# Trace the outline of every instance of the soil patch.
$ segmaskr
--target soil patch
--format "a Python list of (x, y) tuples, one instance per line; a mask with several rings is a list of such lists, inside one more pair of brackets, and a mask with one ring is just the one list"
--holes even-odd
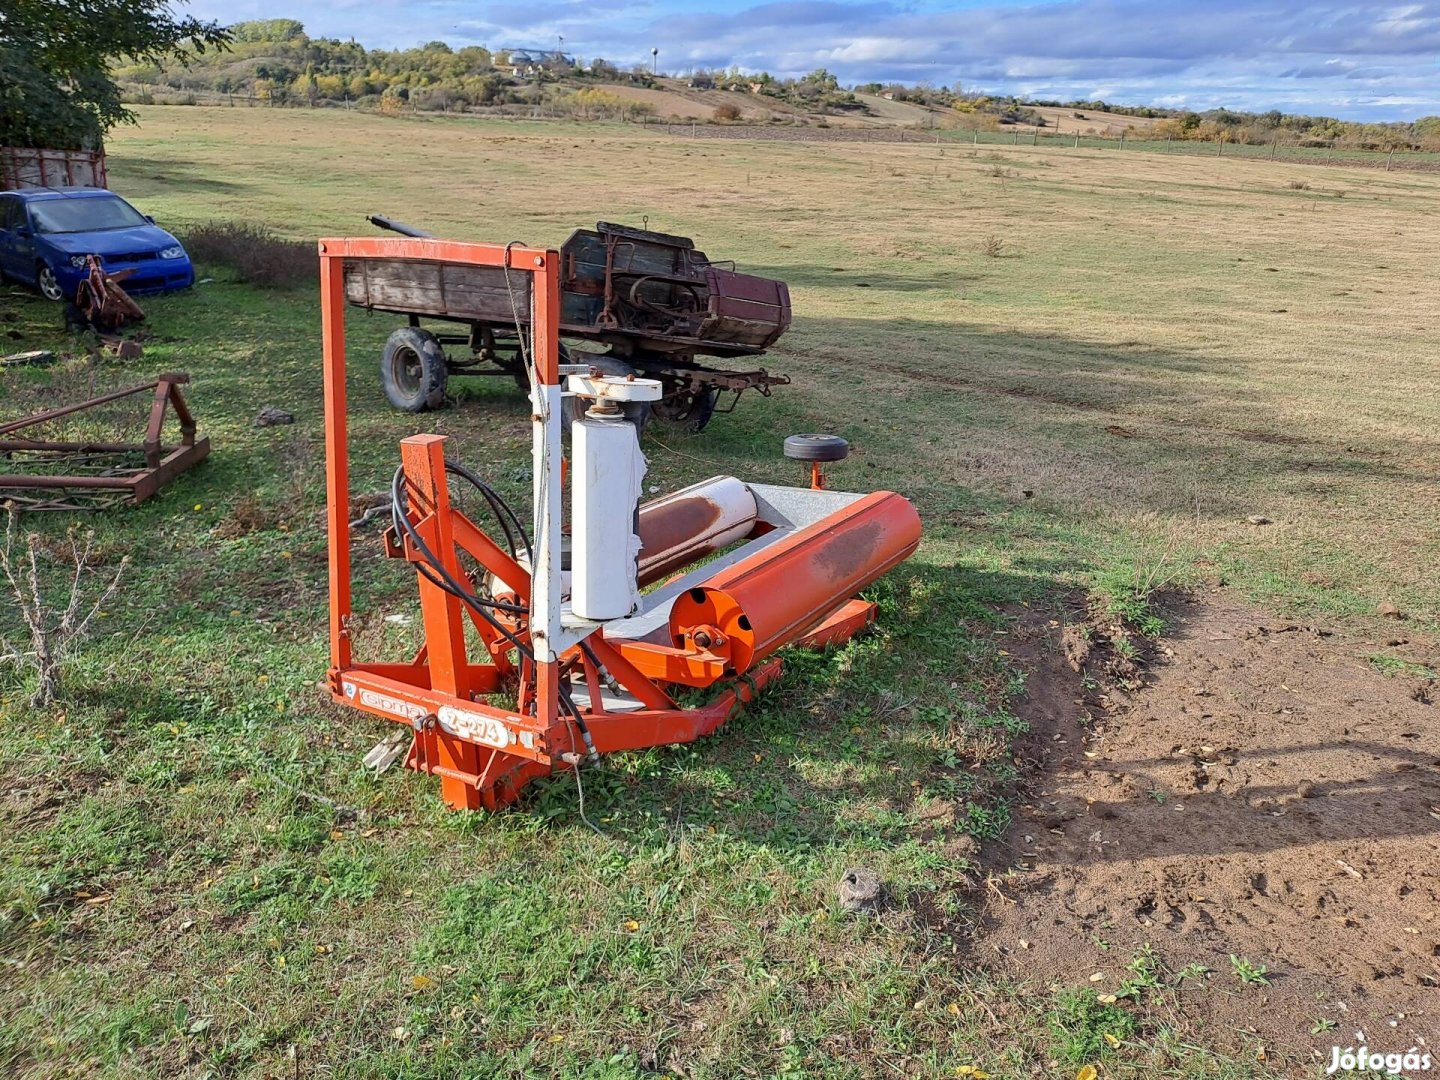
[[(1100, 649), (1080, 650), (1061, 624), (1017, 625), (1007, 646), (1031, 674), (1020, 712), (1034, 728), (1025, 750), (1032, 779), (1011, 831), (987, 857), (995, 886), (982, 917), (982, 952), (1011, 974), (1039, 982), (1093, 985), (1100, 994), (1116, 992), (1136, 951), (1150, 944), (1163, 962), (1174, 1007), (1183, 1022), (1215, 1045), (1265, 1051), (1270, 1063), (1306, 1071), (1333, 1046), (1367, 1040), (1373, 1051), (1440, 1050), (1440, 713), (1432, 685), (1414, 677), (1384, 675), (1364, 659), (1382, 644), (1270, 618), (1218, 589), (1168, 603), (1169, 633), (1142, 662), (1140, 684), (1129, 691), (1109, 684)], [(1231, 955), (1266, 967), (1269, 985), (1241, 985)], [(1434, 645), (1416, 642), (1405, 646), (1434, 669)], [(1188, 964), (1211, 969), (1203, 978), (1174, 979)]]

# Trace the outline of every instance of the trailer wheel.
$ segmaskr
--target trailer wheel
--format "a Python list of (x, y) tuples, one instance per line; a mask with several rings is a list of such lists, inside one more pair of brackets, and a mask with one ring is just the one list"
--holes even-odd
[[(528, 372), (521, 354), (518, 348), (516, 354), (510, 358), (508, 363), (497, 360), (497, 364), (512, 377), (517, 387), (528, 396), (531, 389)], [(563, 365), (571, 363), (571, 355), (567, 346), (562, 341), (559, 345), (558, 364)], [(587, 355), (582, 355), (582, 359), (592, 359)]]
[(720, 392), (717, 387), (703, 387), (695, 391), (679, 393), (665, 398), (653, 404), (652, 410), (655, 417), (683, 431), (697, 433), (703, 431), (713, 417)]
[(385, 345), (381, 362), (381, 378), (385, 395), (392, 406), (402, 411), (421, 412), (440, 407), (444, 402), (448, 373), (442, 346), (433, 334), (415, 327), (404, 327), (392, 332)]
[[(607, 355), (580, 353), (571, 354), (569, 362), (587, 364), (605, 375), (614, 376), (638, 375), (635, 369)], [(651, 415), (651, 402), (626, 402), (622, 407), (625, 417), (637, 428), (637, 436), (642, 432)], [(574, 420), (584, 415), (590, 403), (578, 397), (564, 398), (562, 417), (563, 430), (568, 433)]]

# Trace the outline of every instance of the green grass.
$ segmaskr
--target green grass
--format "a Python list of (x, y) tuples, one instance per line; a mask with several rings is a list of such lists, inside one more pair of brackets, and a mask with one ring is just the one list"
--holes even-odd
[(1403, 659), (1382, 654), (1375, 654), (1368, 657), (1369, 662), (1379, 671), (1389, 677), (1399, 676), (1426, 679), (1434, 679), (1438, 677), (1436, 672), (1427, 666)]
[[(446, 813), (430, 780), (399, 770), (368, 777), (358, 759), (389, 727), (330, 705), (320, 687), (327, 661), (318, 321), (315, 298), (217, 281), (145, 304), (153, 337), (139, 365), (83, 361), (5, 376), (15, 402), (180, 367), (214, 456), (148, 505), (94, 518), (105, 566), (131, 554), (130, 584), (68, 676), (63, 709), (29, 712), (24, 678), (0, 674), (0, 779), (9, 827), (0, 839), (0, 1060), (14, 1076), (660, 1077), (950, 1075), (966, 1064), (1009, 1078), (1102, 1056), (1109, 1076), (1244, 1076), (1262, 1067), (1189, 1049), (1203, 1035), (1148, 1002), (1149, 969), (1134, 971), (1136, 1001), (1105, 1004), (1084, 990), (1023, 988), (979, 972), (963, 946), (978, 906), (948, 842), (1000, 835), (1014, 806), (1021, 670), (999, 636), (1015, 612), (1064, 619), (1066, 602), (1088, 594), (1145, 633), (1159, 632), (1150, 600), (1159, 584), (1226, 580), (1267, 603), (1361, 621), (1385, 598), (1432, 626), (1440, 609), (1425, 470), (1433, 467), (1434, 291), (1408, 288), (1432, 252), (1434, 180), (1334, 171), (1345, 199), (1285, 191), (1280, 166), (1114, 155), (1004, 149), (1013, 178), (989, 178), (964, 146), (706, 143), (612, 127), (388, 121), (370, 116), (150, 108), (111, 144), (113, 183), (166, 223), (249, 216), (296, 237), (367, 231), (362, 214), (385, 211), (455, 237), (550, 242), (600, 217), (691, 234), (713, 255), (791, 281), (798, 322), (768, 366), (796, 377), (769, 400), (748, 399), (699, 439), (653, 432), (648, 482), (665, 491), (723, 471), (765, 482), (796, 482), (777, 445), (792, 430), (835, 430), (857, 451), (833, 472), (837, 488), (901, 490), (919, 505), (927, 534), (918, 555), (870, 590), (882, 610), (877, 630), (832, 653), (790, 655), (785, 680), (720, 734), (689, 746), (615, 756), (586, 780), (587, 830), (570, 778), (537, 784), (521, 809), (493, 816)], [(420, 428), (451, 435), (454, 453), (523, 507), (528, 486), (528, 409), (507, 380), (471, 385), (458, 407), (416, 421), (382, 407), (375, 362), (390, 319), (350, 317), (353, 488), (382, 489), (402, 438)], [(358, 639), (369, 655), (402, 654), (416, 632), (382, 617), (414, 609), (413, 579), (366, 541), (356, 548)], [(842, 918), (834, 884), (855, 863), (877, 870), (897, 901), (876, 921)], [(52, 309), (0, 293), (16, 346), (73, 349)], [(293, 428), (252, 427), (266, 403), (294, 411)], [(1385, 255), (1346, 255), (1382, 228)], [(979, 253), (991, 233), (1007, 241), (1001, 259)]]

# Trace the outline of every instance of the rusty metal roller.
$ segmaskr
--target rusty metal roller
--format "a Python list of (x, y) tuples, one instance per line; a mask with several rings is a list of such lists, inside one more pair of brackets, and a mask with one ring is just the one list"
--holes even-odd
[(639, 561), (639, 582), (645, 585), (747, 536), (755, 526), (757, 511), (754, 495), (741, 481), (733, 477), (717, 476), (642, 505), (638, 517), (638, 534), (642, 540)]
[(922, 530), (917, 512), (909, 500), (890, 492), (875, 492), (769, 546), (674, 599), (668, 628), (676, 647), (694, 646), (726, 658), (736, 674), (742, 674), (784, 645), (820, 623), (839, 606), (911, 554), (918, 544)]

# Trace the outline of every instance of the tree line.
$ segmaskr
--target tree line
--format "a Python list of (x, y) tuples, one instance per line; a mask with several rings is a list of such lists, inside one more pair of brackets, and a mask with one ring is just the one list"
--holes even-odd
[[(603, 58), (578, 59), (552, 50), (513, 50), (430, 42), (404, 50), (368, 49), (353, 39), (311, 38), (297, 19), (244, 21), (228, 27), (173, 15), (166, 0), (0, 0), (0, 145), (78, 148), (97, 145), (108, 127), (132, 119), (126, 105), (159, 90), (249, 97), (273, 105), (357, 104), (384, 112), (465, 109), (541, 103), (583, 118), (654, 114), (652, 105), (613, 92), (619, 85), (654, 86), (654, 70), (643, 62), (625, 66)], [(945, 125), (1049, 124), (1036, 107), (1066, 108), (1083, 120), (1096, 113), (1148, 119), (1148, 137), (1254, 143), (1440, 150), (1440, 116), (1405, 123), (1364, 123), (1327, 117), (1217, 109), (1202, 112), (1082, 100), (1062, 102), (987, 95), (954, 87), (871, 82), (848, 88), (824, 68), (793, 79), (732, 68), (692, 70), (682, 77), (695, 89), (732, 91), (785, 101), (813, 113), (868, 111), (861, 94), (878, 95), (928, 108)], [(739, 119), (739, 106), (720, 106), (716, 120)]]

